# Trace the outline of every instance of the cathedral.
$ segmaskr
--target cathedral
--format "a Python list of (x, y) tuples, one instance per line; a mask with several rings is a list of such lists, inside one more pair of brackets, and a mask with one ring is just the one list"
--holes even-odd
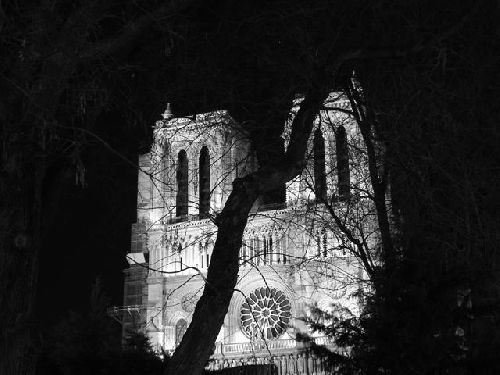
[[(239, 280), (222, 327), (217, 338), (209, 368), (215, 369), (249, 363), (267, 363), (269, 356), (287, 362), (291, 357), (297, 367), (307, 346), (296, 339), (298, 333), (308, 334), (318, 344), (333, 348), (334, 344), (320, 333), (311, 331), (305, 321), (316, 307), (328, 311), (341, 310), (345, 314), (358, 314), (362, 305), (363, 269), (350, 250), (352, 245), (343, 231), (339, 229), (331, 215), (333, 209), (344, 224), (373, 241), (370, 221), (371, 209), (363, 193), (369, 190), (361, 139), (355, 123), (349, 113), (349, 102), (341, 94), (331, 93), (317, 119), (309, 144), (307, 165), (302, 174), (288, 183), (283, 198), (272, 201), (261, 199), (254, 205), (244, 235), (240, 255)], [(222, 209), (231, 191), (233, 180), (255, 170), (258, 162), (243, 129), (223, 110), (183, 117), (174, 117), (169, 106), (154, 127), (154, 140), (149, 153), (139, 156), (137, 222), (132, 225), (132, 244), (127, 256), (129, 266), (125, 271), (124, 305), (121, 309), (124, 337), (135, 331), (146, 333), (157, 353), (171, 353), (181, 341), (202, 291), (217, 232), (213, 220)], [(301, 99), (297, 97), (290, 119), (298, 108)], [(282, 137), (286, 148), (288, 127), (287, 123)]]

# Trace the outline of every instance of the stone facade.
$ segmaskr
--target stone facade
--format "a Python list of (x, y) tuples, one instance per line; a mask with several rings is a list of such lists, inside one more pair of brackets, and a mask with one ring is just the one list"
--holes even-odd
[[(350, 221), (361, 220), (360, 229), (369, 234), (371, 209), (359, 193), (367, 190), (367, 177), (363, 152), (358, 149), (360, 138), (353, 121), (345, 112), (325, 110), (318, 116), (310, 145), (307, 167), (301, 175), (286, 185), (286, 201), (263, 205), (261, 201), (255, 204), (244, 234), (244, 244), (240, 251), (239, 281), (214, 350), (214, 366), (229, 360), (239, 364), (243, 358), (258, 358), (263, 351), (278, 356), (300, 355), (301, 350), (295, 339), (297, 331), (309, 332), (301, 318), (310, 315), (311, 305), (331, 310), (332, 304), (340, 304), (356, 315), (360, 301), (351, 295), (362, 286), (363, 270), (348, 251), (350, 245), (341, 231), (331, 224), (332, 220), (321, 200), (329, 200), (350, 226)], [(136, 318), (124, 320), (124, 335), (131, 330), (144, 330), (158, 351), (173, 351), (182, 338), (202, 290), (216, 236), (216, 228), (212, 220), (222, 208), (231, 191), (233, 180), (256, 169), (257, 161), (245, 134), (224, 110), (184, 118), (172, 118), (169, 112), (154, 128), (154, 142), (150, 153), (141, 156), (139, 162), (137, 222), (133, 225), (132, 247), (128, 257), (130, 267), (125, 274), (125, 306), (136, 306)], [(348, 102), (332, 93), (325, 106), (348, 108)], [(354, 200), (357, 208), (355, 215), (352, 210)], [(287, 145), (287, 126), (283, 139)], [(317, 337), (324, 344), (330, 344), (323, 338)]]

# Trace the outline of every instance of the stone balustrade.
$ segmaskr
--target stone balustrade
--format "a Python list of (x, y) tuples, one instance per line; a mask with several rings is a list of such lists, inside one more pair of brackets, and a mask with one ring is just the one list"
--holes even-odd
[(328, 364), (325, 358), (318, 357), (314, 353), (306, 352), (297, 352), (295, 353), (267, 356), (252, 356), (233, 358), (221, 358), (212, 360), (207, 368), (210, 372), (228, 375), (255, 375), (259, 374), (274, 375), (316, 375), (339, 374), (339, 368), (333, 364)]
[(288, 349), (294, 349), (297, 345), (297, 341), (293, 339), (289, 339), (287, 340), (277, 340), (261, 341), (251, 342), (237, 343), (225, 344), (219, 343), (216, 347), (215, 355), (226, 355), (234, 353), (253, 353), (257, 351), (275, 350)]

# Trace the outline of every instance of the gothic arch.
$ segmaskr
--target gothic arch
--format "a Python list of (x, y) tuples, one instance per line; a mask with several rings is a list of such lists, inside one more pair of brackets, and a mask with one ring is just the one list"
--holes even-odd
[[(189, 325), (190, 321), (190, 317), (188, 313), (179, 308), (179, 309), (180, 310), (173, 311), (169, 311), (166, 308), (164, 314), (165, 324), (168, 326), (176, 326), (176, 324), (181, 320), (185, 320)], [(180, 298), (179, 299), (179, 306), (180, 308), (180, 300), (181, 296), (176, 294), (176, 297)]]
[(204, 218), (208, 217), (210, 208), (210, 152), (207, 146), (203, 146), (200, 151), (199, 162), (199, 212), (200, 218)]
[(186, 320), (181, 318), (177, 322), (175, 326), (175, 346), (177, 347), (180, 343), (187, 329), (188, 325), (187, 321)]
[(177, 185), (176, 208), (176, 216), (179, 217), (188, 216), (188, 200), (189, 196), (188, 191), (189, 188), (188, 183), (188, 159), (186, 151), (183, 149), (178, 153), (177, 174)]
[(337, 166), (338, 188), (338, 195), (339, 199), (344, 200), (349, 198), (350, 194), (350, 177), (349, 156), (348, 149), (347, 136), (346, 129), (342, 125), (338, 127), (336, 134), (336, 148)]
[(318, 127), (314, 134), (313, 146), (314, 158), (314, 188), (316, 199), (324, 201), (327, 197), (326, 175), (325, 166), (325, 141), (320, 127)]

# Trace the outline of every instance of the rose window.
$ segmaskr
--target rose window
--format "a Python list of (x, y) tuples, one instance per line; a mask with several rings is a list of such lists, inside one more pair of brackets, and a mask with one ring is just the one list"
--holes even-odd
[(242, 330), (247, 337), (254, 338), (274, 339), (284, 333), (286, 328), (289, 324), (291, 316), (291, 307), (290, 302), (284, 293), (273, 288), (258, 288), (248, 296), (242, 305), (241, 312), (241, 318)]

